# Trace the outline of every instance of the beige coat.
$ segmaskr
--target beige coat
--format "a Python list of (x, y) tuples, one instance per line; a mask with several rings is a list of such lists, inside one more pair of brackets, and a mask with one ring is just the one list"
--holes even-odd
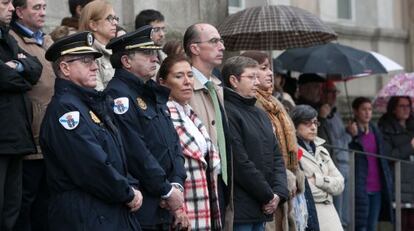
[[(300, 162), (303, 168), (305, 175), (308, 179), (309, 183), (314, 199), (321, 231), (343, 231), (342, 226), (338, 215), (333, 204), (332, 196), (342, 193), (344, 186), (344, 179), (343, 177), (334, 164), (329, 153), (322, 145), (325, 141), (318, 137), (315, 140), (316, 150), (314, 156), (301, 147), (303, 152), (303, 156)], [(313, 178), (316, 180), (309, 180)]]
[(19, 46), (28, 53), (38, 58), (43, 67), (41, 76), (39, 80), (28, 93), (28, 95), (31, 101), (33, 113), (32, 130), (36, 145), (39, 153), (26, 156), (25, 155), (25, 159), (42, 159), (43, 157), (40, 150), (39, 141), (39, 136), (40, 126), (44, 116), (47, 107), (54, 93), (54, 89), (55, 77), (52, 67), (51, 63), (45, 59), (45, 53), (48, 48), (52, 45), (53, 41), (50, 36), (46, 35), (44, 38), (43, 46), (39, 46), (34, 39), (26, 37), (19, 35), (11, 29), (10, 34), (15, 38)]
[(113, 78), (115, 71), (110, 62), (110, 57), (112, 53), (112, 51), (108, 49), (105, 48), (105, 45), (101, 44), (99, 41), (95, 40), (93, 47), (97, 50), (103, 54), (103, 56), (97, 59), (96, 60), (98, 66), (97, 77), (97, 84), (95, 88), (96, 90), (101, 91), (105, 89), (109, 81)]
[[(196, 77), (194, 80), (194, 94), (189, 103), (190, 105), (202, 121), (206, 127), (209, 134), (214, 145), (217, 147), (217, 134), (215, 124), (215, 111), (214, 106), (207, 89), (204, 85), (201, 84), (199, 80)], [(223, 105), (223, 88), (218, 85), (222, 82), (216, 77), (212, 75), (211, 80), (214, 84), (221, 105)]]

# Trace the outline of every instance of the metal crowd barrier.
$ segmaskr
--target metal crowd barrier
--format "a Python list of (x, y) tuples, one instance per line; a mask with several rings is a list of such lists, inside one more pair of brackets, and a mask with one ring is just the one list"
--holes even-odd
[(405, 163), (410, 164), (414, 166), (414, 162), (409, 161), (391, 157), (377, 154), (375, 153), (370, 153), (357, 150), (350, 149), (346, 149), (335, 146), (325, 144), (324, 147), (350, 152), (349, 158), (350, 172), (348, 180), (349, 194), (349, 202), (350, 206), (349, 211), (349, 223), (347, 229), (350, 231), (355, 231), (355, 154), (361, 155), (372, 156), (379, 158), (385, 159), (393, 163), (394, 167), (394, 174), (395, 206), (395, 223), (394, 225), (395, 231), (401, 231), (401, 207), (402, 209), (401, 200), (401, 163)]

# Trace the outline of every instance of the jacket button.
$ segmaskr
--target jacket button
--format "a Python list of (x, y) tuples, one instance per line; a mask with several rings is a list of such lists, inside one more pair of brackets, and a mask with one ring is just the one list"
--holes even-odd
[(211, 124), (214, 126), (215, 124), (215, 120), (212, 120)]

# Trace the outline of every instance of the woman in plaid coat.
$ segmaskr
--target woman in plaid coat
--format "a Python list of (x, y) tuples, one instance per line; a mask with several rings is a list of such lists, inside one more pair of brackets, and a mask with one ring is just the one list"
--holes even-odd
[(219, 156), (212, 143), (206, 128), (188, 104), (189, 99), (193, 96), (193, 75), (190, 64), (185, 57), (167, 57), (161, 66), (159, 72), (159, 80), (161, 84), (171, 89), (170, 100), (167, 104), (169, 108), (173, 124), (179, 136), (182, 149), (185, 159), (185, 165), (187, 176), (184, 187), (184, 192), (185, 204), (182, 209), (183, 211), (182, 216), (186, 218), (177, 217), (175, 223), (181, 222), (184, 227), (187, 218), (191, 225), (191, 230), (221, 230), (221, 224), (219, 207), (217, 195), (217, 176), (220, 171), (220, 161)]

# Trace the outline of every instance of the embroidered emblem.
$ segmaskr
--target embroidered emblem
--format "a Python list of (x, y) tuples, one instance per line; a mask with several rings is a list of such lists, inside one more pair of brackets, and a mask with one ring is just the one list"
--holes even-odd
[(79, 124), (79, 118), (80, 114), (79, 111), (72, 111), (67, 113), (66, 113), (62, 116), (59, 119), (59, 121), (64, 128), (68, 130), (72, 130), (76, 128)]
[(139, 97), (138, 96), (137, 101), (138, 105), (141, 109), (146, 110), (147, 109), (147, 105), (143, 99)]
[(114, 100), (114, 104), (113, 108), (114, 112), (115, 113), (120, 115), (126, 113), (128, 111), (129, 107), (129, 99), (126, 97), (121, 97)]
[(92, 119), (94, 123), (99, 124), (101, 123), (101, 121), (93, 111), (89, 111), (89, 113), (91, 117), (91, 119)]

